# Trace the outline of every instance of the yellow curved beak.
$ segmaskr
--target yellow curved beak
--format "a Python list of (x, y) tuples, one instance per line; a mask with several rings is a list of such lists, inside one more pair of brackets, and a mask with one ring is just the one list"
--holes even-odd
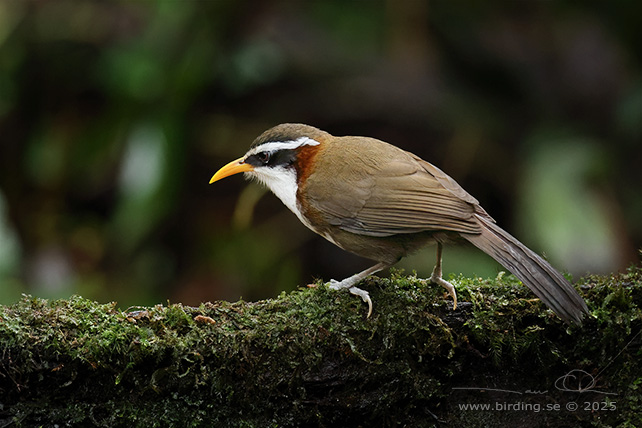
[(248, 172), (254, 170), (253, 166), (244, 162), (244, 158), (242, 157), (229, 163), (218, 170), (210, 180), (209, 185), (219, 180), (232, 175), (243, 172)]

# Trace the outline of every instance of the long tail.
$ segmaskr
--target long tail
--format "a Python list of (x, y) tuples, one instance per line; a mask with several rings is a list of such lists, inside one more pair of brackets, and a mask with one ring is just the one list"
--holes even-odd
[(495, 224), (492, 220), (481, 215), (476, 215), (482, 228), (481, 234), (461, 234), (461, 236), (492, 257), (517, 277), (527, 286), (549, 307), (564, 321), (570, 323), (574, 322), (581, 326), (583, 315), (589, 312), (585, 302), (569, 282), (555, 269), (547, 262), (508, 233)]

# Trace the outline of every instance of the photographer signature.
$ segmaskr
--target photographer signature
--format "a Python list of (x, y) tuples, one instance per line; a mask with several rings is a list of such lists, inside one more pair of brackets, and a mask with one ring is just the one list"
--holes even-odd
[[(595, 389), (597, 383), (597, 379), (589, 373), (580, 369), (574, 369), (559, 378), (555, 381), (554, 385), (557, 390), (565, 392), (576, 392), (583, 393), (590, 392), (608, 395), (619, 395), (615, 393)], [(533, 395), (543, 395), (550, 391), (530, 390), (521, 391), (492, 388), (468, 387), (453, 387), (452, 390), (468, 390), (489, 391), (502, 392), (522, 395), (526, 394)]]
[[(642, 334), (641, 329), (599, 372), (595, 377), (584, 370), (578, 369), (574, 369), (557, 379), (554, 384), (555, 388), (560, 391), (567, 392), (583, 393), (590, 392), (607, 395), (619, 395), (615, 393), (595, 389), (597, 382), (600, 376), (622, 353), (636, 338)], [(539, 390), (532, 390), (520, 391), (492, 388), (466, 387), (453, 387), (452, 390), (466, 390), (489, 391), (502, 392), (522, 395), (526, 394), (535, 395), (542, 395), (548, 393), (548, 390), (541, 391)]]
[(595, 390), (596, 382), (596, 378), (584, 370), (578, 369), (574, 369), (556, 380), (554, 385), (558, 390), (568, 392), (580, 392), (578, 393), (591, 392), (609, 395), (617, 395), (617, 393)]

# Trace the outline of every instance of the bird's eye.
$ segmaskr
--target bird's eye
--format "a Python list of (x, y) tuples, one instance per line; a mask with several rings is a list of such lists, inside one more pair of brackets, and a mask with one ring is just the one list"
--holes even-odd
[(261, 152), (256, 154), (257, 159), (263, 164), (265, 165), (268, 164), (268, 163), (270, 159), (270, 154), (267, 152)]

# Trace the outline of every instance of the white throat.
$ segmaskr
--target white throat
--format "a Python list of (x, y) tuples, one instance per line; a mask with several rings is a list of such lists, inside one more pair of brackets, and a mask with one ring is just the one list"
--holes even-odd
[(296, 173), (293, 168), (276, 167), (278, 168), (262, 168), (249, 172), (245, 173), (246, 177), (254, 178), (267, 187), (297, 216), (302, 223), (311, 228), (310, 224), (304, 218), (299, 208), (296, 197), (298, 188)]

